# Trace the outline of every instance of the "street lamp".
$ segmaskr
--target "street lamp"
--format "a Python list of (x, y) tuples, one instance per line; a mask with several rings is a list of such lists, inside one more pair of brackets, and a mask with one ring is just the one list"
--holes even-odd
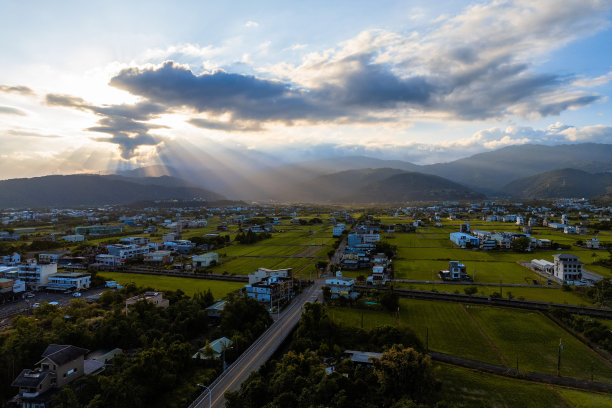
[(197, 383), (199, 384), (195, 384), (198, 386), (205, 389), (206, 390), (208, 390), (209, 396), (209, 408), (211, 408), (211, 396), (212, 392), (210, 388), (208, 386), (204, 386), (204, 385)]

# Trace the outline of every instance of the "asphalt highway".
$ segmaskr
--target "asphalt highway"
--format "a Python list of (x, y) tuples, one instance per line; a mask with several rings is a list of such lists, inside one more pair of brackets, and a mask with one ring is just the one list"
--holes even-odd
[(191, 404), (190, 408), (211, 406), (217, 408), (225, 407), (225, 400), (224, 395), (226, 391), (236, 391), (251, 373), (257, 370), (272, 356), (299, 321), (304, 305), (308, 302), (313, 302), (319, 298), (325, 279), (317, 279), (313, 285), (293, 300), (288, 308), (283, 311), (278, 320), (271, 325), (247, 350)]

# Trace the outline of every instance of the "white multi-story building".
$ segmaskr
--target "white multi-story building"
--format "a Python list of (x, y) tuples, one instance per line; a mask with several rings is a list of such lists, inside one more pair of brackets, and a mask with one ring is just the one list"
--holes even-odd
[(586, 241), (586, 244), (587, 248), (598, 249), (599, 247), (599, 242), (598, 237), (593, 237), (593, 238)]
[(96, 262), (103, 265), (104, 266), (111, 267), (115, 267), (121, 265), (124, 261), (119, 257), (115, 255), (105, 254), (100, 254), (96, 255)]
[(86, 289), (90, 287), (91, 278), (90, 274), (86, 273), (72, 272), (61, 272), (49, 276), (49, 282), (46, 289), (55, 290), (79, 290)]
[(273, 270), (265, 268), (258, 268), (258, 270), (253, 273), (248, 275), (249, 279), (249, 284), (251, 285), (268, 279), (273, 277), (292, 278), (292, 268)]
[(38, 262), (41, 264), (50, 264), (54, 263), (57, 264), (59, 260), (60, 255), (58, 254), (46, 254), (42, 253), (38, 255)]
[(115, 244), (107, 245), (108, 253), (111, 255), (115, 255), (124, 260), (129, 259), (140, 258), (144, 257), (144, 254), (149, 253), (151, 248), (147, 245), (140, 246), (135, 244), (129, 245)]
[(213, 261), (217, 264), (219, 263), (219, 257), (218, 253), (212, 252), (201, 255), (196, 255), (192, 256), (192, 263), (194, 268), (201, 267), (206, 267), (210, 266)]
[(560, 280), (564, 282), (569, 282), (580, 281), (582, 278), (582, 270), (583, 262), (578, 261), (578, 257), (570, 254), (557, 254), (553, 255), (554, 261), (554, 276)]
[(342, 274), (339, 270), (334, 278), (326, 279), (326, 286), (330, 287), (331, 297), (336, 298), (341, 296), (347, 298), (351, 297), (353, 292), (354, 286), (354, 279), (342, 276)]
[(57, 264), (27, 264), (23, 265), (19, 265), (17, 274), (18, 278), (26, 282), (29, 288), (37, 289), (41, 286), (46, 285), (49, 281), (49, 276), (53, 274), (57, 273)]

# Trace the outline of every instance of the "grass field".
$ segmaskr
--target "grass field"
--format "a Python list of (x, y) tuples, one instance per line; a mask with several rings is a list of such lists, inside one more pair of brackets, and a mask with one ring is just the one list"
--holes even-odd
[(126, 273), (104, 272), (99, 274), (109, 280), (114, 280), (121, 284), (127, 284), (132, 282), (141, 287), (150, 287), (157, 290), (164, 291), (180, 289), (190, 296), (197, 292), (204, 292), (210, 289), (215, 298), (218, 299), (225, 297), (228, 293), (238, 290), (245, 285), (240, 282), (232, 282), (200, 279), (147, 275)]
[[(550, 287), (503, 287), (503, 295), (506, 299), (508, 292), (512, 294), (514, 298), (523, 298), (527, 300), (566, 304), (572, 304), (584, 306), (592, 305), (591, 301), (574, 292), (564, 291), (558, 286)], [(464, 289), (471, 285), (445, 284), (436, 283), (432, 284), (394, 283), (393, 287), (400, 288), (418, 290), (425, 290), (429, 291), (433, 290), (446, 293), (453, 293), (457, 292), (464, 295)], [(488, 286), (474, 285), (478, 291), (475, 295), (488, 296), (495, 292), (500, 292), (499, 286), (492, 285)]]
[[(585, 345), (577, 340), (542, 314), (519, 310), (454, 303), (406, 299), (400, 299), (400, 324), (410, 327), (425, 344), (427, 329), (429, 333), (429, 349), (466, 358), (500, 365), (515, 366), (517, 357), (519, 361), (519, 369), (556, 375), (557, 347), (561, 338), (564, 345), (562, 356), (562, 375), (581, 378), (590, 378), (592, 366), (595, 379), (602, 381), (612, 381), (612, 366), (606, 363)], [(331, 308), (329, 312), (334, 320), (343, 324), (357, 327), (361, 325), (362, 309), (338, 308)], [(395, 319), (391, 314), (384, 312), (364, 310), (364, 328), (371, 328), (385, 324), (396, 325)]]
[(557, 325), (545, 316), (538, 312), (470, 305), (465, 305), (466, 309), (499, 350), (501, 354), (510, 365), (514, 364), (518, 357), (519, 369), (556, 375), (558, 346), (561, 339), (563, 345), (561, 371), (562, 375), (584, 378), (589, 378), (592, 370), (595, 378), (601, 381), (612, 381), (612, 365), (605, 363), (597, 354)]
[[(543, 281), (543, 277), (516, 263), (520, 261), (529, 261), (534, 258), (552, 260), (552, 256), (561, 251), (555, 250), (537, 250), (532, 253), (517, 253), (509, 251), (489, 251), (462, 249), (455, 246), (449, 239), (449, 233), (457, 231), (460, 222), (444, 220), (442, 227), (419, 227), (416, 233), (402, 233), (382, 234), (382, 239), (398, 247), (397, 260), (393, 263), (396, 279), (429, 280), (435, 279), (438, 270), (447, 268), (449, 260), (458, 260), (465, 264), (470, 275), (475, 273), (477, 282), (497, 283), (501, 280), (507, 283), (530, 283), (534, 280)], [(610, 269), (592, 264), (598, 260), (605, 259), (609, 256), (607, 251), (596, 251), (574, 246), (570, 249), (562, 251), (578, 256), (585, 265), (585, 269), (599, 274), (605, 277), (612, 277)], [(559, 243), (573, 245), (579, 240), (586, 240), (591, 236), (568, 235), (548, 228), (538, 227), (533, 229), (532, 236), (539, 239), (546, 238)], [(488, 223), (472, 221), (472, 229), (481, 229), (489, 231), (516, 231), (517, 227), (509, 223)], [(387, 217), (386, 221), (390, 223), (405, 223), (409, 221)], [(602, 239), (612, 239), (612, 234)]]
[(437, 376), (442, 382), (441, 398), (456, 402), (467, 408), (478, 407), (515, 408), (515, 407), (530, 408), (565, 407), (578, 408), (599, 408), (612, 406), (612, 396), (610, 395), (586, 392), (496, 376), (446, 364), (436, 364)]

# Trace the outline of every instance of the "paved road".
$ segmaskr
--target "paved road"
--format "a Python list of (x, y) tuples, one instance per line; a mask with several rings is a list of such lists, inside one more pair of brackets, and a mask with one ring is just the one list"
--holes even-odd
[[(219, 377), (210, 386), (210, 407), (221, 408), (225, 406), (225, 400), (224, 395), (226, 391), (236, 391), (252, 372), (258, 370), (274, 353), (296, 325), (300, 319), (304, 304), (319, 298), (325, 279), (317, 279), (313, 285), (292, 301), (289, 307), (282, 312), (280, 318), (275, 322)], [(190, 408), (209, 406), (209, 391), (205, 390), (190, 406)]]
[[(31, 298), (21, 299), (15, 302), (11, 302), (0, 305), (0, 327), (3, 327), (9, 324), (10, 319), (19, 314), (30, 314), (34, 304), (54, 301), (58, 302), (60, 306), (65, 306), (69, 305), (72, 299), (76, 299), (70, 294), (58, 293), (34, 292), (34, 297)], [(81, 299), (85, 299), (89, 296), (99, 295), (109, 288), (97, 288), (84, 291), (81, 291), (82, 295)]]

